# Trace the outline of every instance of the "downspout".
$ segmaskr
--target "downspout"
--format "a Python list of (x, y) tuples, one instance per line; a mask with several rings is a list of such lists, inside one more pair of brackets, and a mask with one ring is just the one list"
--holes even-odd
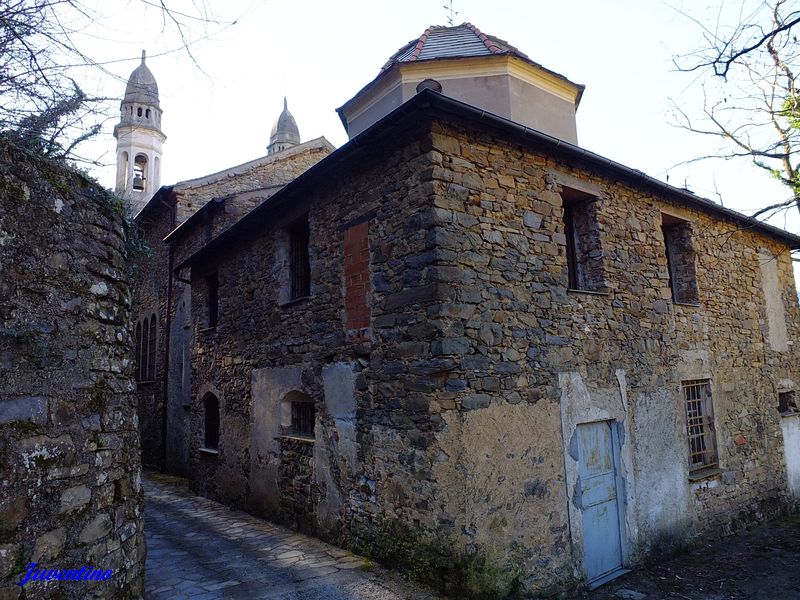
[[(174, 242), (170, 241), (168, 247), (168, 280), (166, 306), (165, 342), (162, 413), (161, 436), (161, 458), (162, 472), (167, 472), (167, 434), (169, 398), (171, 334), (173, 285)], [(171, 204), (171, 224), (170, 231), (176, 228), (177, 212), (176, 201), (173, 196)]]

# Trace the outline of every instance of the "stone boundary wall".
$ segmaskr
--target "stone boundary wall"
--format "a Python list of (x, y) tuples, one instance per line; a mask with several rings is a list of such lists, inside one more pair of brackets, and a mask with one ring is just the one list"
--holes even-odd
[[(122, 211), (97, 184), (61, 166), (33, 157), (0, 139), (0, 599), (35, 598), (142, 598), (145, 550), (138, 432), (130, 365), (131, 345), (130, 319), (131, 297), (128, 285), (126, 233)], [(71, 570), (86, 568), (103, 569), (107, 580), (60, 580)], [(33, 562), (39, 569), (56, 570), (48, 580), (17, 585)]]

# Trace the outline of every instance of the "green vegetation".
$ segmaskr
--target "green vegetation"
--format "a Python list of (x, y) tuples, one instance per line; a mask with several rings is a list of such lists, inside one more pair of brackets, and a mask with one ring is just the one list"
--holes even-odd
[(522, 552), (515, 546), (508, 555), (503, 555), (494, 548), (480, 549), (470, 554), (456, 554), (441, 541), (426, 539), (406, 524), (396, 520), (381, 523), (359, 539), (363, 540), (355, 550), (387, 566), (405, 571), (413, 580), (435, 588), (449, 596), (471, 600), (511, 600), (524, 597), (522, 562)]
[(101, 414), (105, 412), (107, 407), (107, 396), (109, 392), (109, 389), (104, 379), (99, 379), (88, 388), (88, 399), (83, 406), (88, 414)]

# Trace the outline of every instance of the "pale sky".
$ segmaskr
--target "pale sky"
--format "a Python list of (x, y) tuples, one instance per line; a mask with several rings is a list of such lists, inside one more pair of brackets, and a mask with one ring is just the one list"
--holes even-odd
[[(191, 45), (199, 69), (184, 52), (167, 53), (178, 44), (173, 31), (163, 26), (161, 12), (136, 0), (98, 2), (98, 12), (109, 16), (88, 28), (80, 42), (99, 60), (131, 59), (107, 65), (117, 77), (88, 75), (83, 85), (90, 92), (121, 98), (125, 80), (138, 63), (141, 48), (147, 48), (149, 66), (158, 81), (166, 139), (162, 164), (162, 185), (215, 172), (265, 155), (271, 128), (281, 109), (285, 94), (304, 141), (323, 135), (337, 147), (348, 140), (335, 110), (373, 78), (390, 55), (433, 24), (446, 24), (445, 0), (405, 0), (396, 3), (373, 0), (228, 0), (206, 0), (208, 8), (222, 19), (238, 21), (221, 29), (212, 25), (210, 37)], [(691, 112), (701, 101), (694, 76), (676, 72), (671, 59), (699, 45), (699, 30), (677, 10), (702, 18), (715, 14), (721, 1), (677, 0), (560, 0), (455, 0), (455, 23), (470, 22), (486, 33), (504, 39), (546, 67), (587, 86), (578, 113), (579, 144), (592, 151), (682, 187), (685, 181), (696, 194), (717, 200), (717, 190), (728, 208), (748, 211), (787, 198), (787, 190), (747, 163), (708, 162), (688, 167), (674, 165), (709, 151), (708, 140), (670, 126), (670, 98)], [(116, 118), (105, 123), (102, 136), (82, 149), (83, 154), (113, 164), (115, 143), (112, 132)], [(114, 186), (114, 165), (92, 172), (105, 186)], [(794, 211), (787, 222), (783, 216), (771, 222), (800, 233), (800, 221)]]

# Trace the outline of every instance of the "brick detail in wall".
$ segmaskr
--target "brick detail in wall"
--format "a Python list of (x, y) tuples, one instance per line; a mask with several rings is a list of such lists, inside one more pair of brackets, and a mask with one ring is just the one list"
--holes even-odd
[(368, 223), (364, 222), (349, 228), (344, 232), (345, 326), (346, 330), (361, 329), (370, 327), (371, 315), (368, 303), (369, 281), (369, 260)]

